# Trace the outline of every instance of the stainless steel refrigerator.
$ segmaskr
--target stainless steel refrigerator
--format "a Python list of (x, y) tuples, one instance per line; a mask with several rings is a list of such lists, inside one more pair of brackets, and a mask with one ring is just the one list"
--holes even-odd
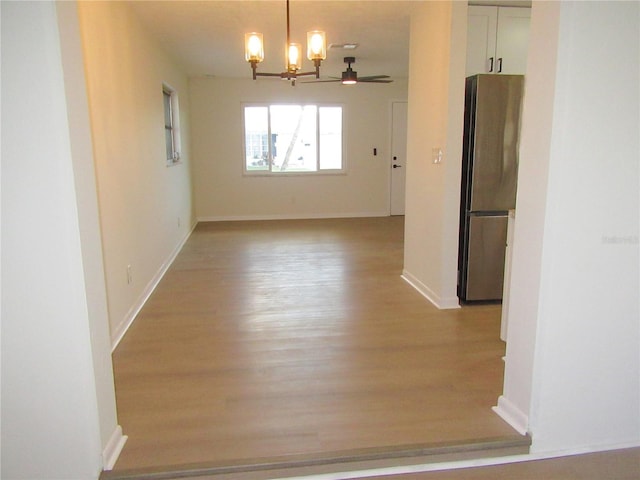
[(517, 181), (518, 151), (521, 106), (524, 82), (524, 75), (479, 74), (466, 78), (460, 217), (460, 229), (458, 267), (458, 296), (462, 302), (487, 301), (499, 301), (502, 296), (508, 211), (515, 208)]

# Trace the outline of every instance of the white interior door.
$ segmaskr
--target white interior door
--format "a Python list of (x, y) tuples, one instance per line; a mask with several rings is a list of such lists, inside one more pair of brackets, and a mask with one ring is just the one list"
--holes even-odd
[(392, 102), (391, 160), (390, 164), (391, 172), (390, 201), (390, 215), (405, 215), (405, 190), (406, 168), (407, 121), (407, 102)]

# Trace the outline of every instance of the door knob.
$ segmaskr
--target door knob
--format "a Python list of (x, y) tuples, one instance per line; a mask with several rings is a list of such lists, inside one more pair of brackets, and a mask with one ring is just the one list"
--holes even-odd
[(394, 164), (393, 166), (394, 170), (396, 168), (403, 168), (401, 167), (403, 166)]

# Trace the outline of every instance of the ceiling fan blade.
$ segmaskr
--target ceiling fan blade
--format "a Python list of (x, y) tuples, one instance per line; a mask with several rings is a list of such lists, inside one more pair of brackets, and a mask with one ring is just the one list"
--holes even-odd
[(309, 80), (305, 81), (301, 81), (300, 83), (315, 83), (334, 82), (338, 82), (342, 79), (338, 77), (334, 77), (330, 76), (330, 77), (322, 79)]
[(374, 75), (370, 76), (359, 77), (358, 80), (359, 81), (370, 81), (372, 80), (387, 79), (391, 77), (388, 75)]
[[(358, 79), (356, 83), (392, 83), (393, 81), (394, 80), (386, 79)], [(340, 78), (335, 80), (324, 80), (304, 81), (299, 83), (318, 83), (337, 82), (341, 82)]]
[[(391, 83), (394, 81), (391, 80), (389, 75), (374, 75), (372, 76), (357, 77), (356, 83)], [(299, 83), (316, 83), (337, 82), (341, 82), (343, 78), (337, 77), (328, 77), (328, 78), (312, 80), (302, 81)]]
[(318, 80), (304, 81), (299, 82), (301, 83), (320, 83), (335, 82), (339, 82), (342, 80), (338, 79), (327, 79), (323, 80)]

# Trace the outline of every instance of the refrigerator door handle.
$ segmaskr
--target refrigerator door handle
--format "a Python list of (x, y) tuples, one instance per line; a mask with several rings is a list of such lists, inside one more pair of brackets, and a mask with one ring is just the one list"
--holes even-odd
[(490, 57), (488, 60), (489, 64), (488, 72), (490, 73), (493, 72), (494, 66), (494, 57)]

